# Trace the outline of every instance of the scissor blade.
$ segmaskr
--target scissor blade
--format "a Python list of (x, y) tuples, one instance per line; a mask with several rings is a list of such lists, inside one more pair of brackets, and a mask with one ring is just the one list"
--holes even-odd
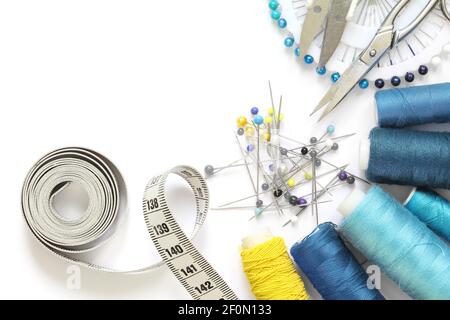
[(311, 113), (310, 116), (314, 115), (315, 113), (321, 109), (330, 102), (335, 95), (338, 89), (338, 85), (336, 84), (334, 84), (328, 91), (315, 108)]
[(333, 86), (336, 86), (336, 89), (333, 88), (334, 92), (332, 99), (326, 104), (326, 108), (319, 119), (320, 122), (323, 118), (327, 115), (337, 107), (337, 106), (349, 93), (359, 82), (363, 77), (372, 67), (365, 64), (365, 63), (358, 59), (351, 66), (342, 76), (338, 82)]
[(322, 47), (321, 52), (319, 64), (319, 68), (325, 66), (335, 51), (339, 44), (345, 29), (347, 22), (346, 17), (352, 4), (352, 0), (333, 0), (331, 3), (324, 33), (324, 38)]
[(314, 0), (313, 4), (309, 7), (307, 12), (301, 33), (300, 42), (300, 48), (304, 54), (306, 54), (311, 44), (315, 38), (320, 32), (322, 28), (323, 24), (328, 13), (330, 1), (328, 0)]

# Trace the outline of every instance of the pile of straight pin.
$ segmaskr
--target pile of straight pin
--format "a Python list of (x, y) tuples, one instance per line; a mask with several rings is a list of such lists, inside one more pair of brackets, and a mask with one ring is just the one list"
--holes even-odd
[(212, 165), (205, 166), (205, 174), (208, 179), (227, 170), (244, 170), (253, 191), (252, 194), (221, 205), (212, 210), (252, 210), (251, 219), (257, 218), (266, 213), (275, 212), (284, 217), (289, 217), (284, 225), (298, 221), (298, 216), (310, 208), (317, 224), (320, 222), (318, 208), (319, 204), (332, 201), (332, 190), (341, 186), (354, 184), (356, 180), (367, 181), (346, 171), (348, 164), (340, 165), (335, 165), (326, 159), (327, 154), (339, 151), (339, 142), (354, 135), (355, 133), (335, 136), (335, 126), (329, 125), (325, 133), (319, 137), (311, 137), (307, 143), (283, 135), (281, 128), (284, 117), (281, 111), (282, 107), (282, 97), (280, 97), (279, 104), (275, 107), (271, 88), (269, 83), (272, 106), (265, 115), (256, 107), (251, 108), (249, 117), (240, 116), (237, 121), (238, 128), (235, 136), (241, 157), (225, 166), (216, 167)]

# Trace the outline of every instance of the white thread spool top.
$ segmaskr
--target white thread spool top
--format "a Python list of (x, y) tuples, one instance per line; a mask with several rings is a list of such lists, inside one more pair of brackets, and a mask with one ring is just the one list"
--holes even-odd
[(269, 228), (265, 228), (259, 232), (253, 234), (248, 236), (247, 237), (242, 239), (242, 249), (250, 249), (268, 241), (273, 238), (273, 234), (271, 232)]
[(377, 100), (375, 99), (373, 99), (373, 109), (372, 109), (374, 113), (374, 117), (375, 123), (379, 125), (378, 107)]
[(355, 189), (344, 199), (338, 207), (337, 210), (345, 217), (347, 217), (351, 215), (351, 214), (354, 210), (362, 201), (366, 195), (363, 191), (356, 189)]
[(370, 151), (371, 143), (369, 139), (365, 139), (360, 141), (360, 156), (359, 161), (361, 170), (365, 170), (364, 171), (368, 169), (370, 156)]
[(408, 196), (404, 202), (403, 203), (404, 206), (406, 207), (410, 201), (413, 197), (417, 189), (415, 186), (410, 192)]
[[(337, 208), (337, 209), (345, 218), (351, 215), (351, 214), (362, 201), (366, 195), (362, 190), (355, 189), (345, 198)], [(402, 192), (396, 194), (395, 198), (405, 206), (407, 205), (414, 195), (417, 189), (416, 187), (411, 190), (403, 190)], [(405, 192), (406, 191), (406, 195)]]

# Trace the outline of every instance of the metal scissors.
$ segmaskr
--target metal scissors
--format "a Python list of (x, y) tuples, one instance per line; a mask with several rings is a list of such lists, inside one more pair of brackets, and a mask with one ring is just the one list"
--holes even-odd
[(388, 15), (384, 21), (369, 45), (352, 64), (345, 72), (337, 83), (332, 86), (311, 114), (312, 115), (322, 108), (326, 107), (319, 121), (337, 107), (337, 106), (359, 82), (377, 63), (384, 54), (402, 40), (419, 25), (422, 20), (432, 11), (436, 4), (440, 3), (443, 14), (450, 22), (450, 15), (447, 6), (447, 0), (430, 0), (424, 8), (409, 25), (399, 30), (394, 24), (398, 16), (411, 0), (400, 0)]
[(346, 26), (347, 21), (351, 18), (357, 3), (357, 0), (314, 0), (309, 3), (307, 12), (301, 33), (300, 42), (300, 49), (306, 54), (312, 42), (319, 34), (322, 30), (322, 27), (325, 23), (324, 35), (319, 63), (319, 68), (324, 66), (333, 54), (339, 44)]

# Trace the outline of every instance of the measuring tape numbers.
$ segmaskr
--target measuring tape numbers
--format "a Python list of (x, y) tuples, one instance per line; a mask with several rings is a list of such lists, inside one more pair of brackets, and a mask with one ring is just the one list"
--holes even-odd
[[(117, 270), (79, 259), (75, 255), (95, 250), (108, 241), (120, 225), (126, 210), (126, 186), (119, 171), (107, 158), (92, 150), (81, 148), (62, 148), (54, 151), (41, 158), (30, 170), (25, 180), (22, 191), (22, 210), (29, 228), (35, 237), (49, 250), (67, 261), (85, 266), (95, 270), (133, 274), (147, 272), (166, 264), (194, 299), (237, 299), (237, 297), (225, 282), (193, 245), (191, 241), (196, 235), (205, 221), (208, 210), (209, 196), (206, 182), (196, 170), (187, 166), (178, 166), (167, 172), (151, 179), (145, 190), (143, 202), (143, 209), (146, 226), (152, 240), (163, 260), (157, 263), (136, 270)], [(175, 174), (181, 177), (188, 183), (194, 194), (196, 205), (196, 216), (194, 229), (189, 239), (175, 220), (168, 206), (165, 187), (168, 174)], [(53, 197), (73, 183), (82, 187), (88, 196), (89, 203), (84, 214), (75, 220), (69, 220), (59, 215), (53, 204)]]
[(195, 196), (197, 212), (194, 230), (194, 235), (198, 232), (206, 217), (209, 206), (209, 195), (206, 183), (198, 171), (190, 167), (184, 166), (178, 166), (167, 172), (151, 179), (146, 188), (143, 201), (143, 209), (148, 231), (159, 253), (174, 274), (194, 299), (237, 299), (237, 297), (224, 281), (192, 244), (175, 220), (166, 202), (165, 187), (166, 179), (169, 174), (175, 174), (183, 178), (190, 186)]

